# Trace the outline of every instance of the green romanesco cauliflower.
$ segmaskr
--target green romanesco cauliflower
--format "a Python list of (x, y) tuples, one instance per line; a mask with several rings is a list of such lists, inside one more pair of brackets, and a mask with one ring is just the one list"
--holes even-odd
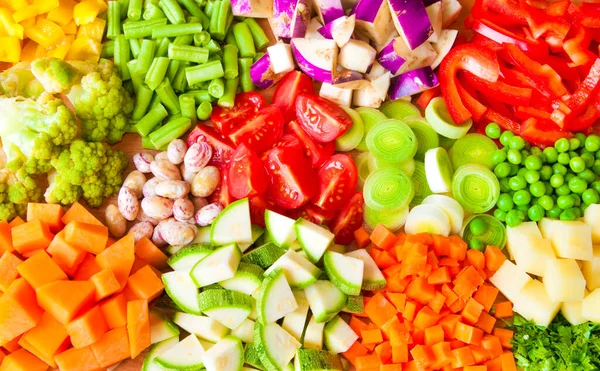
[(27, 62), (21, 62), (12, 67), (11, 68), (0, 73), (0, 95), (7, 97), (31, 97), (35, 98), (44, 92), (44, 88), (40, 82), (36, 78), (30, 69), (30, 64)]
[(10, 220), (17, 216), (24, 216), (28, 202), (38, 202), (42, 200), (42, 190), (35, 179), (29, 175), (21, 171), (15, 173), (8, 169), (0, 169), (0, 220)]
[(52, 58), (41, 58), (31, 62), (31, 71), (35, 77), (41, 84), (47, 93), (56, 94), (60, 94), (68, 92), (71, 88), (81, 80), (81, 73), (73, 66), (61, 60)]

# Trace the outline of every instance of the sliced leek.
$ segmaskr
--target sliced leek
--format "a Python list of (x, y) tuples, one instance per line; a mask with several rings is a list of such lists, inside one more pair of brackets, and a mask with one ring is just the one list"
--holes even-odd
[(402, 120), (407, 117), (422, 117), (420, 109), (408, 101), (400, 100), (394, 100), (392, 101), (387, 101), (382, 104), (379, 110), (389, 118), (392, 118)]
[(452, 184), (453, 168), (448, 153), (443, 148), (439, 147), (437, 148), (431, 149), (426, 152), (424, 164), (428, 183), (432, 192), (437, 193), (445, 193), (450, 192)]
[(343, 135), (336, 139), (336, 150), (340, 152), (348, 152), (354, 150), (356, 147), (362, 140), (364, 136), (364, 125), (360, 115), (354, 110), (348, 107), (340, 106), (347, 112), (351, 118), (353, 123), (352, 127)]
[(490, 210), (495, 206), (500, 194), (500, 185), (498, 180), (493, 172), (484, 166), (475, 164), (470, 164), (459, 167), (454, 173), (452, 185), (452, 192), (454, 197), (466, 211), (479, 214), (484, 213)]
[(404, 225), (409, 212), (409, 208), (404, 208), (399, 210), (383, 211), (377, 211), (365, 205), (364, 210), (364, 218), (365, 222), (369, 228), (374, 229), (380, 224), (381, 224), (391, 231), (395, 232), (401, 229)]
[(452, 147), (449, 153), (453, 167), (456, 168), (466, 164), (479, 164), (491, 169), (494, 165), (492, 158), (492, 153), (498, 149), (496, 143), (488, 137), (484, 135), (476, 133), (470, 133), (457, 140)]
[(411, 158), (401, 162), (397, 162), (389, 161), (383, 159), (379, 159), (372, 155), (373, 154), (368, 153), (368, 167), (371, 172), (381, 168), (389, 167), (393, 168), (397, 168), (401, 170), (409, 176), (412, 176), (415, 170), (415, 161)]
[(402, 120), (412, 129), (417, 139), (417, 150), (414, 157), (418, 160), (423, 161), (425, 154), (428, 150), (439, 146), (439, 136), (426, 120), (420, 117), (408, 117)]
[(366, 179), (371, 171), (369, 167), (369, 159), (370, 153), (366, 152), (362, 152), (362, 153), (355, 157), (355, 163), (357, 168), (358, 176), (358, 182), (360, 187), (363, 186)]
[(440, 135), (452, 139), (458, 139), (468, 133), (472, 125), (472, 120), (470, 119), (463, 123), (459, 124), (455, 123), (448, 112), (446, 104), (442, 97), (436, 97), (431, 100), (425, 111), (425, 117), (435, 131)]
[(447, 150), (451, 150), (450, 149), (454, 144), (456, 141), (456, 139), (453, 139), (445, 137), (440, 135), (439, 138), (439, 146)]
[(421, 204), (424, 199), (428, 196), (432, 194), (432, 192), (428, 184), (426, 176), (425, 167), (423, 163), (419, 161), (415, 161), (415, 171), (411, 177), (413, 184), (415, 192), (413, 199), (410, 204), (410, 208)]
[(449, 236), (451, 229), (450, 221), (446, 213), (439, 206), (428, 204), (424, 204), (414, 207), (409, 213), (405, 225), (405, 232), (409, 234), (428, 233)]
[(400, 120), (392, 119), (387, 119), (377, 124), (367, 133), (366, 138), (367, 147), (373, 156), (390, 161), (401, 162), (414, 156), (417, 150), (417, 139), (410, 127)]
[(432, 204), (437, 206), (441, 208), (448, 216), (450, 221), (451, 227), (451, 234), (459, 234), (463, 226), (464, 216), (464, 210), (460, 204), (455, 200), (449, 196), (441, 195), (430, 195), (423, 200), (422, 204)]
[(363, 190), (363, 194), (366, 205), (377, 211), (395, 210), (408, 207), (414, 196), (414, 187), (410, 177), (406, 175), (403, 171), (393, 168), (382, 168), (371, 173), (366, 179)]
[[(490, 245), (503, 249), (507, 242), (507, 232), (504, 223), (492, 216), (487, 214), (473, 215), (465, 221), (464, 226), (461, 232), (461, 237), (468, 242), (472, 239), (475, 238), (482, 242), (484, 246)], [(482, 234), (474, 235), (470, 229), (469, 224), (476, 219), (485, 222), (486, 228)]]
[(356, 150), (364, 152), (368, 151), (366, 143), (366, 136), (372, 127), (381, 122), (387, 119), (387, 116), (381, 112), (377, 109), (369, 107), (360, 107), (355, 110), (360, 116), (363, 122), (364, 130), (364, 135), (360, 143), (357, 145)]

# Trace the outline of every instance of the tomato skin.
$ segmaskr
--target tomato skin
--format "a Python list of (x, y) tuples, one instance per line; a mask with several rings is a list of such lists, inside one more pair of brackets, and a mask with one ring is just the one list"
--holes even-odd
[(272, 104), (277, 106), (282, 110), (284, 117), (286, 123), (296, 119), (296, 110), (295, 105), (298, 95), (303, 93), (314, 94), (314, 87), (311, 78), (299, 71), (291, 71), (279, 82), (275, 90)]
[(334, 154), (335, 150), (335, 142), (320, 143), (313, 141), (306, 131), (300, 126), (296, 120), (289, 122), (286, 126), (286, 130), (296, 135), (305, 149), (305, 154), (311, 159), (313, 168), (319, 168), (326, 160)]
[(220, 136), (214, 128), (199, 123), (188, 136), (187, 141), (188, 147), (195, 143), (205, 142), (211, 145), (213, 149), (213, 156), (210, 162), (210, 164), (220, 167), (224, 165), (229, 161), (235, 150), (228, 140)]
[(265, 193), (268, 186), (268, 178), (262, 162), (256, 153), (249, 149), (246, 145), (242, 143), (237, 148), (228, 166), (228, 186), (231, 196), (238, 199), (259, 195)]
[(251, 149), (258, 153), (262, 153), (271, 148), (278, 139), (282, 137), (283, 131), (284, 120), (280, 109), (276, 106), (271, 105), (260, 110), (250, 121), (243, 124), (229, 134), (229, 137), (234, 144), (238, 145), (244, 143)]
[(280, 207), (271, 199), (266, 195), (260, 195), (249, 198), (250, 210), (251, 222), (264, 228), (265, 226), (265, 219), (264, 214), (267, 209), (275, 212), (281, 214), (285, 214), (285, 210)]
[(318, 190), (316, 180), (316, 173), (312, 167), (309, 159), (304, 156), (303, 150), (298, 139), (288, 134), (283, 137), (278, 144), (263, 155), (263, 162), (270, 179), (270, 183), (268, 192), (276, 204), (284, 208), (291, 209), (296, 209), (306, 204), (317, 194)]
[(293, 211), (289, 216), (294, 219), (297, 219), (301, 217), (309, 221), (319, 225), (325, 225), (332, 221), (335, 216), (335, 212), (330, 212), (320, 208), (312, 203), (308, 203), (302, 207)]
[(352, 126), (352, 119), (345, 111), (336, 104), (324, 98), (318, 96), (307, 94), (300, 94), (296, 100), (296, 116), (299, 123), (312, 139), (321, 143), (333, 141), (347, 132)]
[(330, 229), (335, 235), (335, 243), (343, 245), (347, 245), (354, 241), (354, 232), (362, 226), (363, 221), (364, 201), (362, 193), (359, 191), (354, 194), (350, 200), (339, 213), (335, 219), (330, 225)]
[(220, 183), (211, 195), (207, 199), (210, 204), (215, 202), (220, 203), (223, 207), (227, 207), (230, 204), (235, 201), (235, 198), (231, 196), (228, 186), (229, 186), (228, 179), (228, 166), (229, 165), (225, 164), (219, 167), (221, 178)]
[(236, 96), (234, 106), (231, 108), (225, 108), (215, 105), (211, 115), (211, 119), (217, 131), (223, 135), (227, 135), (236, 128), (254, 117), (258, 111), (265, 106), (265, 102), (264, 98), (260, 93), (252, 92), (244, 92), (246, 93), (241, 93)]
[(319, 186), (319, 196), (314, 200), (315, 205), (325, 210), (332, 211), (336, 211), (341, 209), (351, 197), (356, 189), (358, 182), (358, 172), (355, 164), (352, 158), (346, 154), (335, 154), (322, 165), (318, 170)]

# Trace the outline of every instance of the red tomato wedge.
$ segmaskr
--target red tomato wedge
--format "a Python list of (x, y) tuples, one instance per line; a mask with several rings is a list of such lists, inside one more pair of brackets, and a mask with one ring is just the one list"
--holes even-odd
[(357, 169), (355, 163), (349, 155), (345, 154), (335, 154), (322, 165), (318, 170), (319, 186), (319, 196), (314, 200), (315, 205), (325, 210), (332, 211), (336, 211), (342, 208), (354, 193), (357, 186)]
[(280, 214), (285, 214), (284, 209), (280, 207), (267, 195), (260, 195), (249, 198), (250, 210), (251, 222), (262, 227), (265, 227), (265, 221), (264, 214), (266, 209), (276, 212)]
[(309, 203), (296, 210), (289, 216), (295, 219), (302, 218), (307, 220), (316, 224), (323, 225), (329, 223), (335, 217), (335, 213), (320, 208), (312, 203)]
[(241, 93), (236, 96), (234, 106), (231, 108), (225, 108), (215, 105), (212, 112), (211, 117), (215, 127), (222, 135), (226, 135), (236, 128), (247, 122), (255, 116), (259, 110), (265, 106), (265, 102), (264, 98), (261, 94), (254, 92), (244, 92), (246, 93)]
[(211, 203), (215, 202), (220, 203), (225, 208), (235, 200), (230, 193), (228, 187), (228, 165), (226, 164), (219, 167), (221, 179), (219, 184), (212, 194), (207, 198), (208, 202)]
[(305, 149), (306, 156), (310, 158), (314, 168), (318, 168), (330, 157), (335, 153), (335, 142), (320, 143), (313, 141), (309, 135), (302, 128), (297, 121), (291, 121), (286, 126), (286, 130), (296, 135)]
[(364, 201), (362, 192), (356, 192), (349, 201), (339, 213), (335, 219), (330, 225), (330, 229), (335, 235), (335, 242), (344, 245), (350, 244), (354, 239), (354, 232), (362, 226), (363, 220)]
[(314, 88), (311, 78), (299, 71), (291, 71), (280, 81), (274, 93), (273, 102), (271, 102), (282, 110), (284, 117), (286, 123), (296, 119), (296, 110), (295, 106), (297, 95), (305, 93), (314, 94)]
[(234, 152), (234, 149), (227, 139), (220, 136), (214, 128), (202, 124), (198, 124), (190, 133), (187, 139), (188, 147), (195, 143), (205, 142), (211, 145), (213, 149), (213, 156), (210, 163), (218, 167), (225, 165), (230, 159)]
[(326, 99), (317, 96), (306, 94), (300, 94), (296, 101), (296, 115), (299, 123), (312, 139), (320, 143), (333, 141), (348, 131), (352, 125), (352, 121), (349, 115), (341, 108), (336, 104)]
[(228, 186), (230, 195), (238, 199), (262, 194), (267, 191), (268, 183), (268, 178), (262, 162), (256, 153), (242, 143), (237, 148), (228, 166)]
[(309, 159), (304, 156), (302, 147), (298, 139), (290, 135), (285, 135), (280, 141), (277, 146), (266, 152), (263, 157), (263, 162), (270, 178), (270, 184), (268, 191), (276, 204), (284, 208), (293, 209), (301, 207), (307, 203), (317, 194), (318, 190), (316, 180), (316, 174), (312, 167)]
[(283, 131), (284, 120), (281, 111), (277, 106), (271, 105), (260, 110), (250, 121), (243, 124), (229, 134), (229, 137), (234, 144), (238, 145), (244, 143), (251, 149), (258, 153), (262, 153), (271, 148), (282, 135)]

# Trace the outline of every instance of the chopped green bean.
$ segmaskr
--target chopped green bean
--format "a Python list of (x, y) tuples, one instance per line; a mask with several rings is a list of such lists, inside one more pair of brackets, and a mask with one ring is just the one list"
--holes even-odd
[(140, 43), (139, 39), (129, 39), (130, 49), (133, 58), (138, 58), (141, 46), (140, 47)]
[(128, 0), (117, 0), (120, 4), (120, 19), (123, 20), (127, 18), (127, 14), (129, 6), (130, 1)]
[(188, 87), (187, 81), (185, 73), (185, 69), (189, 66), (189, 61), (179, 61), (180, 63), (178, 70), (173, 79), (171, 84), (174, 90), (182, 94)]
[(111, 40), (115, 40), (117, 36), (121, 34), (121, 4), (117, 1), (109, 1), (108, 4), (108, 12), (107, 33), (106, 37)]
[(239, 62), (239, 69), (240, 85), (243, 92), (249, 92), (255, 90), (255, 86), (251, 78), (250, 69), (253, 63), (252, 58), (240, 58), (238, 62)]
[(217, 53), (221, 51), (221, 47), (217, 41), (213, 39), (211, 39), (205, 46), (209, 51), (211, 53)]
[(225, 39), (225, 43), (228, 45), (235, 45), (237, 48), (237, 44), (236, 42), (234, 34), (233, 36), (233, 31), (230, 29), (227, 33)]
[(209, 94), (208, 90), (191, 90), (185, 93), (185, 94), (193, 97), (197, 105), (199, 105), (204, 102), (208, 102), (209, 103), (213, 101), (213, 97)]
[(163, 18), (161, 19), (155, 19), (140, 21), (134, 21), (123, 23), (123, 28), (124, 34), (127, 39), (133, 39), (151, 37), (153, 28), (158, 26), (167, 24), (167, 18)]
[(171, 45), (171, 40), (168, 38), (164, 38), (159, 41), (156, 53), (157, 58), (158, 57), (164, 57), (168, 55), (168, 50), (170, 43)]
[(209, 119), (212, 113), (212, 104), (208, 102), (201, 102), (198, 107), (197, 110), (197, 116), (198, 120), (204, 121)]
[(166, 16), (162, 10), (158, 5), (152, 4), (148, 4), (144, 10), (143, 15), (143, 19), (147, 20), (156, 19), (162, 19), (166, 18)]
[(131, 79), (133, 86), (134, 92), (137, 94), (138, 91), (143, 82), (142, 75), (140, 75), (137, 71), (138, 65), (138, 61), (134, 59), (127, 63), (127, 65), (131, 78)]
[(251, 33), (254, 43), (256, 49), (261, 50), (268, 46), (270, 42), (267, 36), (260, 25), (256, 21), (255, 19), (251, 18), (247, 18), (242, 22), (246, 23)]
[(173, 89), (168, 78), (165, 78), (155, 90), (161, 101), (170, 114), (176, 114), (180, 112), (179, 102), (178, 98)]
[(210, 18), (206, 15), (194, 1), (195, 0), (180, 0), (180, 2), (187, 11), (193, 16), (199, 19), (201, 24), (206, 27), (208, 27), (210, 22)]
[(143, 76), (147, 73), (152, 63), (157, 47), (156, 41), (148, 39), (144, 39), (141, 44), (139, 57), (138, 55), (137, 72), (138, 74)]
[(206, 31), (201, 32), (193, 35), (193, 42), (195, 46), (204, 46), (208, 43), (210, 42), (211, 38), (210, 34)]
[(134, 20), (137, 21), (141, 19), (142, 13), (142, 6), (143, 0), (130, 0), (129, 3), (127, 14), (128, 19)]
[(199, 47), (183, 45), (178, 45), (170, 44), (168, 51), (168, 57), (171, 59), (186, 61), (202, 64), (207, 62), (209, 57), (209, 52), (207, 49)]
[(172, 82), (180, 67), (181, 61), (172, 59), (169, 64), (167, 71), (166, 76)]
[(144, 137), (151, 133), (168, 115), (167, 111), (162, 104), (158, 103), (157, 105), (149, 110), (143, 118), (138, 121), (135, 125), (135, 129), (140, 135)]
[(191, 128), (192, 124), (191, 120), (186, 117), (180, 117), (182, 118), (172, 119), (163, 126), (153, 132), (149, 135), (150, 141), (158, 148), (159, 148), (169, 143), (173, 140), (178, 138), (187, 132)]
[(239, 51), (240, 57), (248, 57), (253, 58), (256, 54), (256, 50), (254, 44), (253, 38), (249, 28), (247, 24), (243, 22), (233, 25), (233, 31)]
[(158, 95), (154, 94), (154, 95), (151, 102), (149, 106), (150, 111), (151, 110), (161, 103), (160, 98)]
[(215, 4), (210, 24), (209, 31), (212, 37), (218, 40), (224, 40), (227, 30), (227, 26), (231, 12), (231, 5), (229, 1), (225, 0), (221, 0)]
[(105, 58), (110, 58), (114, 57), (115, 44), (115, 40), (108, 40), (103, 43), (103, 44), (100, 57)]
[(193, 125), (196, 125), (197, 121), (197, 117), (195, 101), (193, 97), (184, 94), (179, 97), (179, 102), (180, 104), (182, 117), (186, 117), (190, 119)]
[(208, 90), (209, 94), (216, 98), (220, 98), (223, 96), (225, 88), (223, 79), (222, 78), (218, 78), (210, 81), (210, 83), (208, 87)]
[(163, 80), (166, 75), (167, 70), (170, 62), (168, 58), (164, 57), (159, 57), (154, 59), (146, 75), (145, 80), (146, 84), (150, 90), (155, 90)]
[(204, 10), (205, 14), (212, 19), (212, 14), (216, 7), (218, 2), (222, 0), (208, 0), (206, 3)]
[(223, 55), (224, 75), (225, 79), (230, 79), (234, 78), (238, 76), (238, 48), (234, 45), (228, 44), (223, 47)]
[(183, 24), (186, 22), (185, 17), (183, 10), (176, 0), (160, 0), (160, 6), (163, 11), (171, 24)]
[(129, 71), (127, 67), (127, 64), (131, 58), (130, 55), (130, 46), (128, 41), (124, 35), (119, 35), (115, 41), (115, 50), (114, 61), (115, 65), (121, 76), (123, 81), (129, 80), (130, 78)]
[(223, 96), (218, 100), (218, 106), (226, 108), (230, 108), (234, 106), (235, 98), (238, 86), (239, 80), (238, 78), (234, 78), (236, 79), (225, 80), (225, 92)]
[(152, 99), (154, 92), (145, 86), (141, 85), (136, 96), (134, 109), (132, 114), (132, 118), (134, 121), (138, 121), (144, 117), (147, 111)]
[(225, 76), (222, 65), (219, 61), (213, 61), (200, 65), (186, 68), (186, 77), (189, 85), (194, 85), (198, 83), (211, 80)]
[(203, 30), (202, 25), (198, 23), (189, 23), (187, 24), (169, 24), (155, 27), (152, 31), (152, 39), (158, 39), (168, 37), (174, 37), (182, 35), (192, 35)]
[(172, 43), (174, 45), (191, 45), (193, 42), (193, 35), (180, 35), (175, 38)]

